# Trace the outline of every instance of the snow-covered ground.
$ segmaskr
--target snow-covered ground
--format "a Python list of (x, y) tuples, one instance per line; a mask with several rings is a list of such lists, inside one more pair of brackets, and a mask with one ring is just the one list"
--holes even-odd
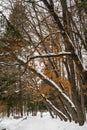
[(80, 125), (73, 123), (75, 122), (70, 122), (72, 123), (68, 122), (60, 121), (60, 119), (58, 118), (52, 119), (49, 114), (50, 113), (43, 113), (43, 118), (40, 117), (40, 113), (39, 112), (37, 116), (28, 116), (27, 119), (22, 118), (20, 119), (13, 119), (12, 117), (8, 118), (3, 118), (5, 119), (0, 120), (0, 130), (3, 130), (1, 129), (6, 128), (6, 130), (87, 130), (87, 122), (83, 125), (85, 126), (78, 126)]

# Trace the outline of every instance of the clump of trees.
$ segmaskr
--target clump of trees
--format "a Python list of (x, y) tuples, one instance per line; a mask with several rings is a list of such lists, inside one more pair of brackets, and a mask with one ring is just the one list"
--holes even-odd
[(86, 66), (87, 58), (86, 60), (87, 50), (87, 8), (87, 4), (86, 0), (63, 0), (57, 1), (59, 0), (43, 0), (39, 1), (35, 0), (28, 1), (22, 0), (14, 1), (8, 0), (7, 7), (2, 5), (3, 10), (9, 9), (9, 16), (8, 19), (4, 12), (0, 12), (1, 22), (0, 20), (0, 25), (2, 28), (0, 38), (0, 72), (1, 70), (0, 77), (0, 103), (2, 107), (1, 112), (7, 112), (8, 117), (11, 112), (14, 116), (14, 113), (20, 113), (23, 117), (23, 113), (31, 111), (35, 115), (38, 110), (40, 111), (47, 110), (49, 111), (52, 117), (54, 117), (54, 113), (62, 120), (69, 121), (73, 120), (80, 125), (83, 125), (86, 120), (87, 98), (87, 70)]

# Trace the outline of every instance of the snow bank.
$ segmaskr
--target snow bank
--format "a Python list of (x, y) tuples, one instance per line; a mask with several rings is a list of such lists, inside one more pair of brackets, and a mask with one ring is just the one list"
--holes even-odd
[(43, 113), (43, 117), (42, 119), (39, 112), (37, 116), (31, 116), (31, 115), (27, 117), (27, 119), (22, 118), (20, 119), (7, 118), (3, 119), (0, 123), (0, 130), (2, 130), (2, 128), (6, 128), (6, 130), (75, 130), (73, 129), (78, 130), (86, 130), (87, 128), (87, 122), (83, 125), (85, 126), (78, 126), (80, 125), (73, 123), (75, 122), (70, 122), (72, 123), (68, 122), (60, 121), (60, 119), (59, 118), (55, 119), (57, 118), (53, 119), (51, 118), (48, 112), (47, 113)]

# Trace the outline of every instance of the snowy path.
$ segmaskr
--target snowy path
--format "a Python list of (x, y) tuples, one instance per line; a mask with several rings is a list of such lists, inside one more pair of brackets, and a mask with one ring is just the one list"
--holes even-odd
[(31, 116), (24, 120), (22, 119), (16, 119), (18, 120), (12, 119), (5, 119), (1, 122), (0, 123), (0, 130), (2, 130), (2, 128), (8, 128), (5, 130), (75, 130), (73, 129), (78, 130), (87, 130), (87, 123), (85, 123), (85, 125), (81, 127), (77, 124), (74, 124), (72, 121), (72, 123), (60, 121), (59, 119), (52, 119), (49, 115), (48, 113), (44, 113), (44, 115), (42, 119), (39, 114), (37, 117), (33, 117)]

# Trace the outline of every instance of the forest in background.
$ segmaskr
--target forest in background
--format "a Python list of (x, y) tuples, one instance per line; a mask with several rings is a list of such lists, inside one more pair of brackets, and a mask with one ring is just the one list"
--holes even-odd
[(11, 113), (14, 117), (17, 114), (23, 116), (24, 113), (32, 112), (32, 115), (36, 115), (37, 111), (43, 111), (48, 110), (53, 119), (54, 118), (54, 114), (60, 118), (60, 119), (65, 121), (69, 120), (70, 122), (73, 120), (80, 125), (84, 125), (86, 120), (87, 106), (87, 1), (85, 0), (13, 0), (3, 0), (0, 3), (0, 112), (2, 116), (10, 116)]

